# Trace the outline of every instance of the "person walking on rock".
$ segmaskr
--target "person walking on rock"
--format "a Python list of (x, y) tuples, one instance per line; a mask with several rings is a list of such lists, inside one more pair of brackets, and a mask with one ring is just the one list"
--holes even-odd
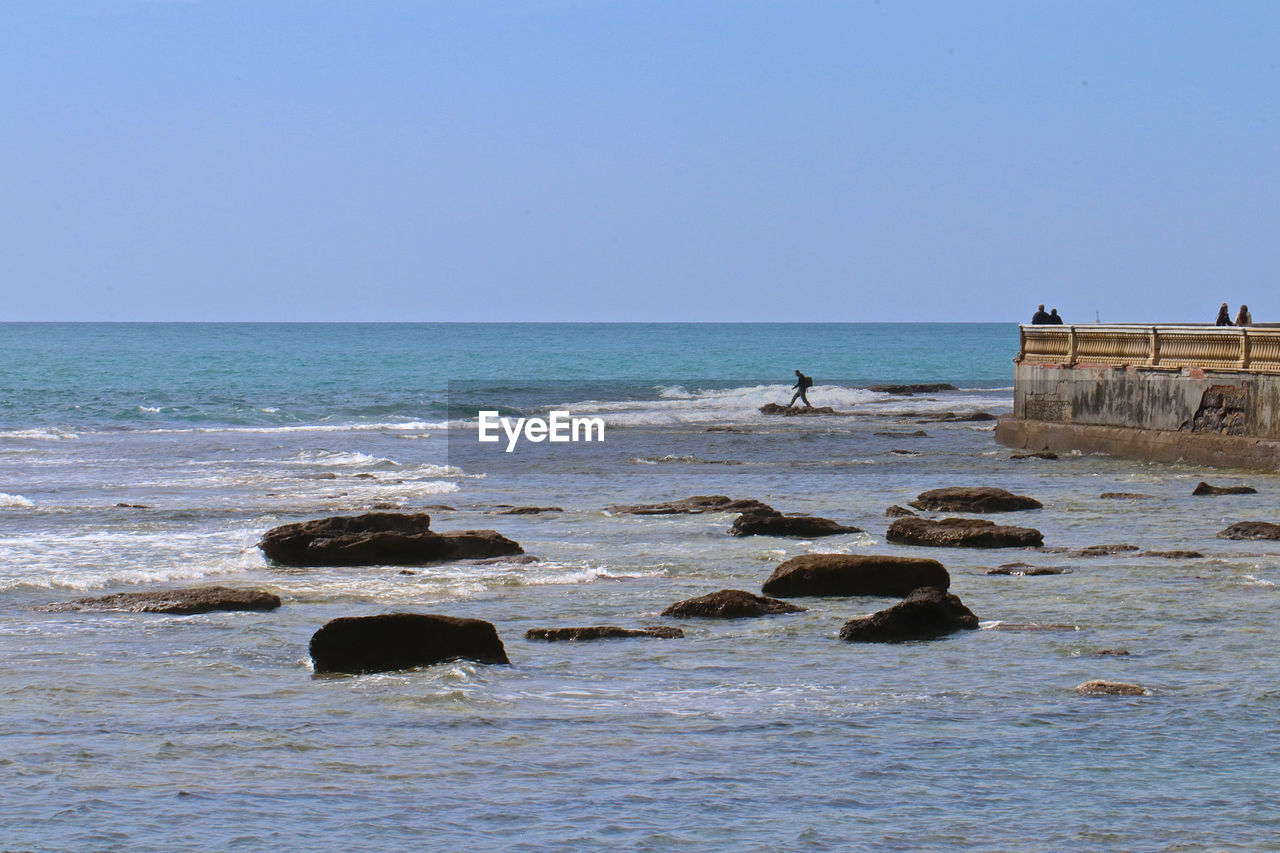
[(788, 405), (788, 408), (794, 407), (797, 398), (803, 401), (805, 407), (812, 408), (812, 404), (808, 400), (806, 394), (807, 389), (813, 386), (813, 382), (812, 378), (803, 374), (798, 369), (794, 371), (798, 381), (792, 386), (796, 391)]

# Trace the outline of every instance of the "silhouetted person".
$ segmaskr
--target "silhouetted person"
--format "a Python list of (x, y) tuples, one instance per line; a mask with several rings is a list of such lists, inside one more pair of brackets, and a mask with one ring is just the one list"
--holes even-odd
[(1252, 318), (1247, 306), (1247, 305), (1242, 304), (1235, 319), (1235, 326), (1248, 326), (1252, 325)]
[(811, 404), (807, 399), (806, 390), (812, 386), (813, 382), (812, 378), (804, 375), (798, 370), (794, 370), (798, 380), (792, 387), (797, 389), (788, 405), (789, 408), (795, 404), (797, 398), (803, 401), (806, 407), (812, 408)]
[(1233, 324), (1230, 317), (1228, 303), (1224, 302), (1220, 308), (1215, 323), (1216, 326), (1232, 326)]
[(1031, 323), (1034, 325), (1043, 325), (1051, 323), (1050, 315), (1045, 312), (1045, 306), (1040, 304), (1032, 319)]
[(1052, 325), (1062, 325), (1064, 320), (1059, 316), (1056, 308), (1052, 308), (1046, 323)]

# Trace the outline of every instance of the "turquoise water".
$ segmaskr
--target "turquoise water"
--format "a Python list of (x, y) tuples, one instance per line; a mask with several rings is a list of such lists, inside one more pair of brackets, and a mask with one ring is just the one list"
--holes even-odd
[[(0, 324), (7, 359), (0, 390), (0, 754), (0, 849), (851, 850), (1269, 849), (1275, 846), (1280, 665), (1271, 649), (1280, 624), (1280, 564), (1275, 546), (1216, 539), (1228, 522), (1277, 515), (1280, 477), (1069, 455), (1055, 461), (1017, 460), (993, 442), (989, 422), (919, 423), (946, 411), (1009, 411), (1014, 325), (156, 325)], [(853, 647), (836, 639), (843, 621), (892, 604), (884, 598), (802, 599), (805, 614), (728, 622), (663, 619), (667, 604), (727, 586), (754, 591), (780, 561), (802, 552), (913, 553), (941, 560), (984, 629), (928, 643)], [(254, 543), (274, 524), (377, 507), (431, 512), (436, 529), (497, 528), (540, 562), (285, 571), (265, 563)], [(332, 617), (410, 610), (491, 620), (513, 660), (510, 668), (457, 663), (367, 677), (315, 677), (305, 651), (310, 635)], [(1045, 532), (1045, 550), (998, 552), (904, 548), (884, 543), (885, 508), (940, 485), (996, 485), (1041, 499), (1046, 508), (1014, 517)], [(610, 516), (604, 506), (711, 493), (760, 498), (782, 510), (823, 514), (866, 531), (813, 541), (726, 536), (732, 516)], [(177, 616), (46, 612), (38, 607), (87, 595), (205, 583), (273, 589), (286, 603), (275, 613)], [(494, 454), (476, 444), (466, 408), (484, 404), (528, 415), (558, 406), (607, 419), (605, 443)], [(687, 638), (545, 645), (523, 639), (530, 627), (677, 624)], [(801, 419), (768, 419), (757, 407), (786, 400), (795, 367), (816, 377), (811, 399), (843, 414)], [(1098, 677), (1146, 686), (1144, 697), (1084, 698), (1073, 687)], [(961, 390), (907, 397), (871, 392), (860, 385), (949, 381)], [(995, 577), (986, 570), (1011, 561), (1066, 567), (1061, 576)], [(1192, 499), (1197, 480), (1255, 485), (1260, 494)], [(1073, 549), (1122, 541), (1142, 551), (1083, 559)], [(558, 505), (564, 511), (526, 517), (497, 514), (508, 504)], [(1144, 502), (1101, 501), (1107, 490), (1149, 493)], [(1203, 558), (1169, 560), (1145, 551), (1195, 549)]]

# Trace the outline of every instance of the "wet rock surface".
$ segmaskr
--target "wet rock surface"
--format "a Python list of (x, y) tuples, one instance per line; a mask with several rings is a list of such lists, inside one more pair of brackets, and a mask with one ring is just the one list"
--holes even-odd
[(1129, 683), (1101, 680), (1090, 680), (1079, 685), (1074, 689), (1079, 693), (1086, 695), (1105, 696), (1142, 696), (1149, 695), (1149, 691), (1141, 686)]
[(1005, 548), (1010, 547), (1035, 547), (1043, 544), (1043, 536), (1040, 531), (1030, 528), (997, 525), (993, 522), (981, 519), (951, 518), (933, 520), (918, 518), (899, 518), (892, 522), (886, 534), (887, 541), (895, 544), (937, 547)]
[(958, 390), (957, 386), (947, 383), (918, 383), (916, 384), (883, 384), (869, 385), (865, 389), (875, 392), (908, 396), (920, 393), (933, 393)]
[(1237, 540), (1280, 540), (1280, 524), (1258, 521), (1243, 521), (1234, 523), (1218, 533), (1217, 538)]
[(1074, 556), (1087, 558), (1094, 557), (1112, 556), (1120, 554), (1136, 552), (1140, 550), (1137, 545), (1125, 544), (1101, 544), (1087, 547), (1070, 552)]
[(866, 617), (850, 620), (840, 630), (840, 638), (848, 642), (900, 642), (935, 638), (959, 631), (978, 629), (978, 619), (957, 596), (937, 587), (924, 587), (915, 590), (900, 602), (889, 608)]
[(1153, 550), (1149, 551), (1142, 551), (1136, 556), (1161, 558), (1168, 559), (1197, 559), (1204, 558), (1206, 555), (1198, 551), (1190, 550)]
[(789, 613), (802, 612), (806, 609), (777, 599), (759, 596), (743, 590), (726, 589), (673, 604), (664, 610), (661, 615), (669, 617), (740, 618)]
[(913, 431), (880, 431), (872, 433), (877, 436), (890, 437), (928, 437), (928, 433), (923, 430), (917, 430)]
[(206, 586), (190, 588), (141, 592), (129, 592), (52, 604), (40, 609), (59, 612), (78, 611), (114, 611), (180, 614), (195, 614), (216, 611), (266, 611), (281, 607), (281, 598), (276, 594), (260, 590), (230, 588), (222, 586)]
[(942, 564), (931, 559), (881, 555), (809, 554), (792, 558), (780, 564), (761, 587), (765, 595), (786, 597), (809, 596), (905, 596), (919, 587), (947, 588), (950, 584), (949, 574)]
[(919, 419), (917, 423), (978, 422), (995, 421), (998, 417), (992, 413), (975, 411), (967, 413), (946, 412), (939, 415)]
[(1195, 488), (1192, 493), (1193, 496), (1214, 496), (1238, 494), (1256, 494), (1258, 489), (1248, 486), (1215, 486), (1202, 481)]
[(1017, 495), (1003, 489), (992, 487), (945, 487), (924, 492), (908, 505), (923, 511), (945, 512), (995, 513), (1039, 509), (1043, 506), (1038, 500), (1024, 495)]
[(614, 626), (591, 626), (583, 627), (547, 628), (529, 629), (524, 636), (529, 640), (578, 642), (605, 639), (638, 638), (684, 638), (684, 632), (679, 628), (663, 626), (652, 626), (636, 629), (631, 629)]
[(487, 621), (430, 614), (397, 613), (362, 617), (343, 617), (330, 621), (313, 635), (310, 642), (310, 653), (315, 671), (355, 674), (389, 671), (461, 659), (493, 664), (509, 664), (504, 647), (493, 625)]
[(1056, 460), (1060, 458), (1056, 453), (1045, 451), (1039, 452), (1012, 454), (1010, 457), (1011, 460), (1026, 460), (1030, 459), (1049, 460)]
[(504, 515), (532, 515), (546, 513), (555, 513), (564, 512), (563, 508), (556, 506), (520, 506), (499, 510), (497, 514)]
[(990, 575), (1025, 576), (1046, 576), (1063, 574), (1069, 572), (1067, 568), (1054, 566), (1034, 566), (1023, 563), (1011, 563), (987, 570), (985, 574)]
[(657, 515), (676, 514), (699, 514), (713, 512), (735, 512), (740, 513), (758, 509), (772, 509), (767, 504), (753, 499), (733, 499), (723, 495), (701, 495), (684, 499), (662, 503), (634, 505), (617, 505), (606, 507), (604, 511), (616, 514)]
[(1111, 500), (1145, 500), (1156, 499), (1156, 496), (1142, 493), (1120, 492), (1106, 492), (1099, 495), (1100, 499)]
[(280, 565), (299, 567), (381, 565), (421, 565), (448, 560), (481, 558), (524, 553), (520, 545), (492, 530), (472, 530), (437, 533), (429, 529), (430, 516), (424, 513), (412, 514), (377, 512), (362, 515), (333, 517), (279, 526), (267, 532), (258, 546), (271, 561)]
[(790, 416), (831, 415), (837, 414), (833, 408), (828, 406), (814, 407), (801, 407), (789, 406), (773, 403), (768, 403), (759, 408), (760, 413), (768, 415)]
[(730, 535), (739, 536), (759, 535), (798, 538), (809, 538), (862, 532), (860, 528), (842, 525), (830, 519), (800, 515), (786, 515), (767, 507), (743, 513), (735, 520), (729, 531)]
[(911, 517), (917, 517), (917, 513), (898, 505), (893, 505), (886, 509), (885, 515), (890, 518)]

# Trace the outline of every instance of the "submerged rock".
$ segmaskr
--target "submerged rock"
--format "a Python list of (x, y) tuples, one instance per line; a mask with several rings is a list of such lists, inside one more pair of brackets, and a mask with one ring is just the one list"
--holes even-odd
[(832, 415), (836, 414), (835, 410), (830, 406), (816, 407), (804, 407), (786, 406), (774, 403), (769, 403), (760, 407), (759, 411), (763, 414), (770, 415), (793, 416), (818, 415)]
[(784, 515), (771, 508), (764, 508), (743, 513), (734, 522), (728, 533), (737, 536), (760, 535), (786, 537), (809, 538), (850, 533), (862, 532), (860, 528), (841, 525), (831, 519), (800, 515)]
[(892, 518), (907, 517), (917, 517), (917, 513), (898, 505), (888, 507), (885, 513), (886, 517)]
[(480, 558), (524, 553), (520, 545), (492, 530), (472, 530), (437, 533), (429, 529), (430, 515), (378, 512), (355, 516), (341, 516), (279, 526), (267, 532), (259, 545), (268, 559), (280, 565), (301, 566), (418, 565), (448, 560)]
[(839, 636), (847, 642), (899, 642), (934, 638), (962, 630), (978, 629), (978, 619), (961, 601), (957, 596), (937, 587), (923, 587), (915, 590), (898, 604), (869, 616), (851, 620), (842, 627)]
[(892, 437), (928, 437), (928, 433), (923, 430), (917, 430), (913, 431), (880, 431), (872, 433), (877, 436)]
[(974, 411), (976, 412), (964, 413), (946, 412), (939, 415), (921, 419), (916, 422), (920, 423), (976, 422), (993, 421), (997, 419), (996, 415), (986, 412)]
[(879, 384), (867, 386), (866, 390), (896, 395), (905, 395), (909, 396), (918, 393), (933, 393), (958, 390), (956, 386), (949, 383), (919, 383), (915, 384)]
[(1258, 489), (1248, 486), (1214, 486), (1202, 481), (1195, 488), (1192, 493), (1195, 496), (1214, 496), (1234, 494), (1256, 494)]
[(1018, 511), (1043, 508), (1040, 502), (1027, 496), (1017, 495), (1003, 489), (992, 487), (947, 487), (927, 491), (920, 494), (916, 500), (909, 503), (911, 507), (925, 511), (987, 513)]
[(673, 604), (664, 610), (661, 615), (671, 617), (742, 618), (787, 613), (802, 612), (806, 609), (777, 599), (753, 595), (747, 591), (726, 589)]
[(1016, 460), (1039, 459), (1044, 460), (1056, 460), (1060, 458), (1056, 453), (1045, 451), (1028, 453), (1012, 454), (1009, 459)]
[(1102, 544), (1090, 546), (1070, 552), (1075, 556), (1080, 557), (1092, 557), (1111, 556), (1123, 553), (1135, 552), (1140, 550), (1137, 545), (1125, 544)]
[(944, 547), (1004, 548), (1009, 547), (1033, 547), (1043, 545), (1043, 536), (1040, 531), (1030, 528), (997, 525), (993, 522), (981, 519), (953, 518), (934, 520), (915, 517), (911, 518), (899, 518), (892, 522), (886, 534), (887, 541), (895, 544)]
[(990, 575), (1029, 576), (1039, 576), (1058, 575), (1070, 571), (1062, 567), (1050, 566), (1044, 566), (1038, 567), (1023, 563), (1011, 563), (987, 570), (985, 574)]
[(758, 509), (771, 509), (768, 505), (753, 499), (733, 499), (723, 495), (702, 495), (665, 503), (634, 505), (617, 505), (606, 507), (604, 511), (616, 514), (659, 515), (668, 514), (698, 514), (714, 512), (735, 512), (740, 513)]
[(163, 613), (174, 614), (195, 614), (216, 611), (266, 611), (281, 607), (281, 598), (276, 594), (260, 590), (230, 588), (222, 586), (206, 586), (191, 588), (141, 592), (128, 592), (93, 598), (85, 598), (50, 605), (40, 609), (60, 612), (89, 610)]
[(684, 638), (684, 633), (680, 628), (661, 626), (652, 626), (639, 629), (630, 629), (613, 626), (592, 626), (590, 627), (576, 627), (531, 629), (525, 633), (526, 638), (532, 640), (557, 641), (569, 641), (573, 642), (605, 639), (646, 637), (657, 638)]
[(505, 515), (529, 515), (553, 512), (563, 512), (563, 508), (556, 506), (519, 506), (501, 510), (496, 514)]
[(1099, 495), (1100, 499), (1117, 500), (1141, 500), (1156, 499), (1156, 496), (1141, 493), (1121, 492), (1106, 492)]
[(917, 456), (922, 455), (920, 451), (909, 450), (905, 449), (892, 449), (888, 452), (892, 455), (909, 456)]
[(1149, 557), (1155, 557), (1169, 559), (1197, 559), (1206, 557), (1203, 553), (1192, 550), (1168, 550), (1164, 551), (1143, 551), (1136, 556)]
[(1090, 680), (1079, 685), (1074, 689), (1080, 693), (1087, 695), (1132, 696), (1144, 696), (1149, 695), (1149, 691), (1141, 686), (1129, 683), (1100, 680)]
[(804, 596), (905, 596), (917, 588), (929, 586), (946, 589), (950, 582), (949, 574), (942, 564), (932, 559), (879, 555), (807, 554), (790, 559), (780, 564), (762, 586), (762, 592), (768, 595), (789, 597)]
[(1217, 534), (1218, 538), (1237, 540), (1280, 540), (1280, 524), (1258, 521), (1243, 521), (1234, 523)]
[(310, 642), (310, 653), (316, 672), (364, 673), (389, 671), (460, 659), (495, 664), (508, 664), (509, 660), (494, 626), (487, 621), (430, 614), (395, 613), (363, 617), (343, 617), (330, 621), (313, 635)]

